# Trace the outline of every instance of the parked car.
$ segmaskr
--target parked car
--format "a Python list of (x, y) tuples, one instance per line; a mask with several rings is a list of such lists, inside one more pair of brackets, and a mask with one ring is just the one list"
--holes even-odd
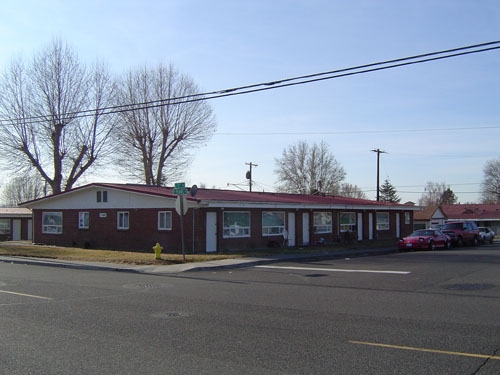
[(487, 227), (478, 227), (479, 232), (480, 236), (480, 241), (484, 243), (489, 242), (490, 244), (494, 242), (493, 241), (495, 237), (495, 233), (491, 228)]
[(435, 224), (431, 226), (432, 229), (436, 229), (441, 230), (444, 228), (445, 224)]
[(448, 236), (437, 229), (423, 229), (415, 231), (408, 236), (401, 239), (398, 243), (398, 248), (402, 250), (405, 249), (424, 249), (435, 250), (435, 248), (441, 247), (447, 249), (451, 248), (451, 241)]
[(466, 244), (478, 245), (480, 237), (478, 227), (474, 222), (470, 221), (460, 221), (456, 222), (447, 222), (442, 230), (443, 233), (449, 236), (453, 245), (459, 246), (463, 246)]

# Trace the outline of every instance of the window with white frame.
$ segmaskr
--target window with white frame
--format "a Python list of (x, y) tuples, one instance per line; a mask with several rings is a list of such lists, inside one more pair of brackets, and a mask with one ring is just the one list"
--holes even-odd
[(411, 223), (411, 219), (410, 212), (405, 212), (405, 224), (409, 224)]
[(250, 237), (250, 212), (244, 211), (225, 211), (223, 214), (223, 238)]
[(385, 230), (389, 230), (389, 213), (387, 212), (377, 212), (376, 215), (376, 229), (380, 231)]
[(281, 235), (285, 228), (285, 212), (263, 211), (262, 214), (262, 236)]
[(117, 228), (121, 230), (128, 230), (129, 228), (129, 212), (125, 212), (123, 211), (117, 213)]
[(61, 234), (63, 227), (63, 217), (62, 212), (42, 212), (42, 233), (55, 234)]
[(340, 232), (354, 232), (356, 229), (356, 213), (354, 212), (341, 212), (339, 215), (339, 228)]
[(313, 227), (314, 233), (332, 233), (332, 213), (330, 212), (314, 212), (313, 215)]
[(158, 214), (158, 230), (172, 230), (172, 212), (170, 211), (159, 211)]
[(0, 234), (10, 234), (11, 230), (10, 219), (0, 219)]
[(79, 212), (79, 214), (78, 225), (79, 229), (88, 229), (89, 227), (89, 212)]

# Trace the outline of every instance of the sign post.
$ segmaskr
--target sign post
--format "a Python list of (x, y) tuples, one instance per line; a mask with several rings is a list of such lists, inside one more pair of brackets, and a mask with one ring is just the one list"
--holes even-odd
[(181, 244), (182, 250), (183, 260), (185, 263), (185, 254), (184, 233), (183, 216), (187, 211), (188, 207), (187, 207), (185, 195), (187, 194), (187, 190), (184, 181), (180, 183), (175, 183), (173, 191), (174, 194), (178, 195), (176, 203), (176, 211), (180, 216), (181, 238)]

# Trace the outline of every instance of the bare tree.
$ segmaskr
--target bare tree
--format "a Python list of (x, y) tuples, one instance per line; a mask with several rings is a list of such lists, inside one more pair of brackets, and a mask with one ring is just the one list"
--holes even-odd
[(484, 176), (483, 181), (481, 185), (481, 202), (486, 204), (487, 203), (500, 203), (500, 158), (487, 161), (483, 170)]
[(419, 200), (419, 205), (422, 206), (438, 205), (449, 204), (455, 204), (457, 199), (455, 195), (448, 185), (444, 182), (440, 183), (432, 182), (427, 182), (424, 192)]
[(4, 160), (14, 172), (24, 172), (34, 168), (50, 187), (53, 193), (71, 189), (80, 177), (100, 158), (110, 151), (106, 146), (113, 127), (113, 118), (109, 115), (105, 115), (98, 109), (110, 105), (113, 99), (114, 87), (112, 80), (102, 64), (87, 68), (79, 62), (74, 52), (60, 40), (56, 40), (35, 56), (29, 65), (20, 60), (14, 61), (3, 75), (1, 84), (0, 115), (9, 120), (3, 127), (0, 137), (0, 152)]
[(15, 207), (21, 203), (43, 197), (46, 193), (44, 183), (38, 174), (32, 173), (28, 173), (10, 180), (7, 184), (3, 186), (2, 193), (2, 201), (5, 206), (10, 207)]
[(339, 196), (352, 198), (367, 199), (366, 195), (357, 185), (353, 185), (349, 183), (342, 183), (339, 190), (338, 194)]
[(324, 142), (317, 144), (310, 145), (303, 141), (299, 141), (297, 144), (289, 146), (287, 149), (283, 150), (281, 158), (275, 159), (275, 172), (278, 177), (277, 190), (281, 192), (308, 194), (323, 193), (337, 195), (340, 187), (340, 183), (345, 179), (345, 172), (343, 168), (340, 164), (329, 151), (328, 145)]
[(194, 149), (202, 145), (211, 138), (215, 130), (215, 120), (211, 107), (199, 97), (191, 97), (200, 91), (190, 78), (177, 72), (172, 66), (159, 65), (156, 69), (145, 68), (129, 72), (121, 86), (119, 101), (123, 103), (150, 103), (150, 105), (144, 105), (128, 108), (132, 109), (121, 113), (121, 127), (117, 133), (117, 141), (120, 146), (119, 164), (131, 176), (148, 184), (160, 186), (181, 176), (191, 160), (191, 154)]

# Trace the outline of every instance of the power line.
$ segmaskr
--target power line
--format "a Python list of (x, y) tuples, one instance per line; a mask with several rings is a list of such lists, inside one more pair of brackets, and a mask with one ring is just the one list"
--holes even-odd
[[(61, 120), (65, 120), (95, 116), (96, 114), (103, 115), (148, 109), (170, 105), (176, 105), (205, 100), (245, 94), (321, 81), (400, 67), (450, 58), (500, 49), (500, 40), (483, 43), (406, 57), (361, 65), (352, 67), (305, 75), (295, 77), (220, 90), (203, 93), (198, 93), (172, 98), (165, 98), (153, 101), (126, 104), (66, 113)], [(13, 125), (18, 122), (35, 123), (46, 121), (54, 116), (47, 115), (45, 116), (34, 116), (23, 118), (12, 118), (0, 120), (0, 125)]]
[(377, 130), (363, 130), (341, 131), (328, 131), (310, 132), (312, 131), (304, 132), (292, 132), (288, 131), (280, 132), (260, 132), (256, 133), (242, 132), (218, 132), (217, 135), (232, 136), (259, 136), (282, 135), (326, 135), (359, 134), (374, 134), (389, 133), (434, 132), (439, 132), (443, 131), (447, 132), (452, 131), (476, 131), (479, 129), (483, 130), (500, 129), (500, 125), (495, 126), (462, 127), (436, 128), (411, 129)]

